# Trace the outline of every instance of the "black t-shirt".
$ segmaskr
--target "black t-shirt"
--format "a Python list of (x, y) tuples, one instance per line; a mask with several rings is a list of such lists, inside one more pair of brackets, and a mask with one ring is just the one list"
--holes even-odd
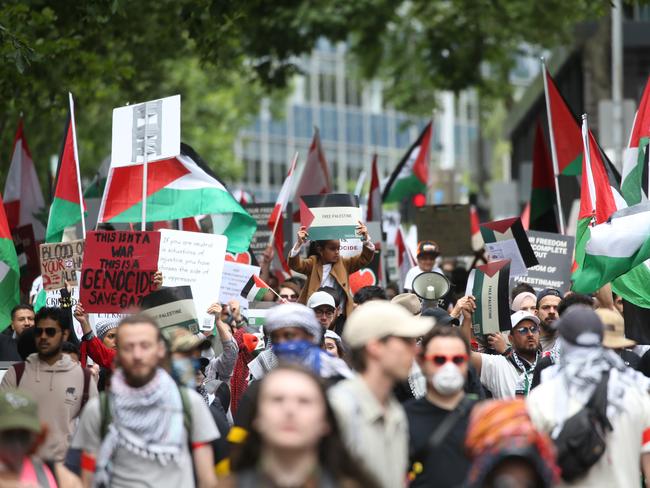
[(465, 454), (464, 444), (471, 408), (475, 402), (472, 402), (464, 415), (458, 419), (440, 446), (436, 448), (429, 448), (428, 443), (431, 435), (451, 412), (435, 406), (425, 398), (405, 402), (404, 407), (408, 418), (410, 437), (410, 468), (416, 461), (422, 464), (422, 472), (418, 474), (410, 486), (418, 487), (454, 488), (463, 486), (467, 473), (472, 464)]

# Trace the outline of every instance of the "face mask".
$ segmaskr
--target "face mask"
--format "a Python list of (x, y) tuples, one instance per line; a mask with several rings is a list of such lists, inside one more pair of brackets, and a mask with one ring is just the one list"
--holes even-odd
[(464, 387), (465, 379), (459, 368), (451, 362), (448, 362), (443, 366), (433, 375), (431, 380), (433, 388), (441, 395), (446, 396), (450, 396), (459, 392)]
[(196, 372), (200, 366), (200, 361), (195, 358), (174, 358), (172, 361), (172, 377), (179, 383), (190, 389), (196, 388)]

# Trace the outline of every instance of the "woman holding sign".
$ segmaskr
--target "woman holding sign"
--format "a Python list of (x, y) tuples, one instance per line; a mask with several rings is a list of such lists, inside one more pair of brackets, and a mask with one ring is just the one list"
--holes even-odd
[(375, 249), (365, 225), (360, 220), (356, 232), (363, 242), (363, 248), (360, 255), (349, 258), (340, 258), (340, 240), (314, 241), (310, 249), (314, 252), (304, 260), (299, 255), (300, 249), (308, 240), (309, 235), (305, 226), (301, 227), (297, 234), (297, 242), (291, 250), (289, 255), (288, 264), (291, 269), (308, 277), (308, 281), (302, 290), (298, 302), (306, 305), (310, 296), (321, 287), (328, 286), (342, 290), (343, 299), (339, 307), (347, 317), (353, 311), (353, 305), (349, 282), (349, 275), (368, 265), (372, 261)]

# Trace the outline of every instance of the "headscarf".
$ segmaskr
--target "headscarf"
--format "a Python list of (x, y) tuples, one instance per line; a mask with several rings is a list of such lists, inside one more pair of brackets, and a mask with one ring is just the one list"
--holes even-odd
[(469, 473), (467, 486), (471, 488), (483, 487), (486, 479), (500, 462), (509, 457), (516, 457), (524, 459), (532, 466), (543, 481), (546, 487), (551, 487), (559, 482), (560, 471), (555, 461), (556, 454), (553, 443), (548, 436), (536, 430), (529, 416), (523, 399), (499, 400), (486, 401), (474, 407), (471, 414), (465, 442), (466, 450), (473, 463)]
[(238, 346), (239, 350), (230, 383), (231, 393), (231, 410), (234, 418), (236, 414), (239, 403), (248, 386), (248, 382), (249, 372), (248, 363), (253, 360), (253, 356), (251, 348), (252, 344), (249, 337), (253, 334), (246, 334), (244, 328), (237, 328), (234, 334), (234, 338)]

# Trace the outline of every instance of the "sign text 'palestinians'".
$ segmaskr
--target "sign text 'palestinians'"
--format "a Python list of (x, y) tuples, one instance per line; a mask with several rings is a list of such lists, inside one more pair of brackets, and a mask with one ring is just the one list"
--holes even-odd
[(575, 237), (536, 231), (528, 231), (527, 235), (532, 248), (540, 264), (529, 268), (527, 276), (519, 278), (517, 281), (529, 283), (537, 292), (545, 288), (555, 288), (564, 293), (569, 290), (571, 283), (571, 273), (572, 259)]
[(301, 225), (307, 227), (310, 241), (337, 239), (348, 239), (357, 237), (356, 229), (361, 218), (361, 212), (359, 205), (358, 196), (349, 194), (337, 194), (332, 193), (320, 195), (305, 195), (300, 198), (300, 219)]
[(475, 335), (484, 335), (509, 330), (511, 326), (508, 295), (509, 291), (510, 259), (491, 262), (477, 267), (470, 273), (467, 285), (466, 294), (475, 296), (476, 309), (473, 315), (473, 326)]
[(539, 264), (538, 260), (530, 244), (520, 218), (517, 217), (480, 224), (480, 229), (485, 245), (488, 262), (506, 259), (511, 259), (510, 270), (511, 277), (527, 276), (528, 269)]
[(84, 247), (84, 240), (75, 240), (75, 241), (55, 243), (46, 243), (39, 246), (41, 273), (43, 280), (43, 286), (45, 290), (51, 290), (63, 288), (67, 282), (71, 285), (77, 285), (77, 271), (81, 270)]
[(140, 306), (143, 297), (154, 291), (153, 277), (158, 268), (158, 258), (160, 243), (160, 232), (92, 231), (87, 233), (82, 269), (80, 288), (80, 299), (87, 312), (108, 313), (121, 312), (131, 307)]

